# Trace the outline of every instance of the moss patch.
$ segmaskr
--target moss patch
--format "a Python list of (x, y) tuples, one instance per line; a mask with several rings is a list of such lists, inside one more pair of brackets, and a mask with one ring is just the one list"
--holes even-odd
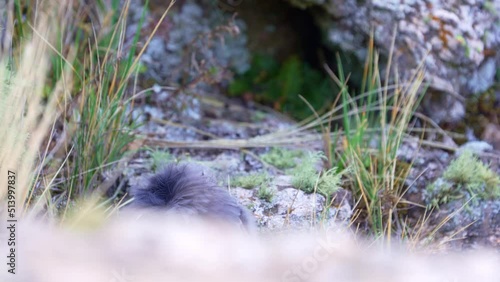
[(266, 183), (268, 179), (268, 175), (265, 173), (253, 173), (255, 174), (243, 175), (235, 177), (231, 184), (234, 187), (241, 187), (247, 189), (251, 189), (255, 187), (261, 186), (262, 184)]
[(321, 173), (317, 171), (316, 166), (320, 160), (324, 157), (322, 153), (313, 153), (301, 160), (301, 166), (293, 169), (292, 185), (297, 188), (302, 190), (307, 193), (311, 193), (315, 191), (325, 196), (329, 197), (340, 188), (342, 174), (337, 172), (337, 168), (334, 168), (328, 171)]
[(157, 172), (173, 161), (174, 161), (174, 158), (169, 152), (165, 151), (155, 150), (151, 150), (152, 166), (152, 170), (156, 172)]
[(427, 187), (427, 191), (429, 195), (431, 205), (436, 206), (447, 203), (451, 200), (462, 198), (466, 196), (475, 197), (482, 199), (492, 199), (500, 197), (500, 177), (470, 151), (464, 151), (458, 158), (451, 162), (449, 166), (443, 174), (442, 179), (436, 181)]
[(286, 169), (295, 167), (299, 158), (303, 157), (303, 152), (298, 150), (292, 150), (281, 148), (273, 148), (267, 153), (262, 155), (262, 160), (267, 163), (272, 165), (280, 169)]
[(262, 186), (261, 186), (258, 192), (258, 197), (263, 200), (269, 202), (271, 202), (274, 195), (273, 191), (266, 185)]

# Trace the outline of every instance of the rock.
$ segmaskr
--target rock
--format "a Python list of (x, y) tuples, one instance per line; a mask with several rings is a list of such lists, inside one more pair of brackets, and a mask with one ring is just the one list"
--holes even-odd
[(401, 82), (410, 78), (422, 60), (426, 70), (426, 78), (430, 85), (430, 95), (427, 95), (423, 102), (424, 109), (431, 118), (438, 122), (455, 122), (460, 120), (465, 113), (463, 99), (487, 89), (493, 84), (495, 73), (500, 61), (500, 53), (496, 51), (500, 46), (500, 28), (498, 24), (500, 12), (500, 1), (451, 1), (437, 0), (415, 1), (358, 1), (354, 0), (310, 1), (288, 0), (291, 4), (302, 8), (311, 7), (311, 13), (315, 13), (316, 19), (331, 48), (355, 55), (360, 62), (364, 61), (367, 53), (366, 42), (373, 29), (376, 46), (383, 56), (387, 56), (390, 50), (394, 28), (397, 27), (398, 32), (396, 36), (392, 69), (398, 69)]
[(291, 186), (290, 181), (291, 177), (287, 176), (279, 176), (268, 186), (274, 194), (271, 203), (258, 198), (257, 193), (257, 188), (252, 190), (240, 188), (239, 187), (231, 189), (231, 193), (236, 197), (241, 204), (247, 206), (253, 213), (257, 219), (258, 223), (264, 230), (307, 229), (311, 227), (320, 225), (326, 228), (332, 227), (336, 224), (348, 223), (352, 215), (352, 209), (349, 201), (351, 196), (345, 189), (339, 189), (338, 194), (329, 209), (325, 209), (326, 201), (325, 197), (319, 194), (308, 194)]
[(491, 144), (493, 144), (493, 146), (496, 150), (500, 150), (500, 125), (492, 123), (488, 123), (484, 129), (484, 130), (481, 136), (481, 139), (486, 141)]
[[(184, 1), (184, 3), (175, 6), (164, 23), (160, 31), (151, 41), (141, 59), (144, 64), (149, 65), (143, 79), (154, 81), (162, 85), (169, 84), (185, 84), (211, 72), (210, 78), (217, 82), (221, 81), (229, 70), (233, 70), (239, 73), (246, 71), (249, 66), (249, 56), (246, 47), (246, 36), (240, 31), (245, 29), (244, 23), (239, 20), (231, 21), (229, 15), (223, 16), (217, 13), (208, 12), (211, 4), (207, 1)], [(164, 9), (170, 2), (166, 1), (158, 4)], [(150, 24), (157, 24), (152, 20)]]
[(354, 203), (353, 200), (353, 196), (351, 191), (346, 189), (338, 189), (332, 197), (332, 201), (330, 209), (335, 208), (333, 211), (335, 212), (335, 220), (342, 222), (348, 222), (352, 219)]
[(496, 248), (500, 247), (500, 200), (479, 201), (476, 203), (470, 202), (466, 205), (463, 200), (456, 200), (442, 206), (432, 214), (430, 223), (434, 226), (444, 223), (436, 232), (436, 240), (443, 244), (451, 245), (452, 249), (468, 249), (483, 246), (487, 246)]
[(476, 154), (479, 154), (484, 152), (493, 150), (493, 146), (486, 142), (482, 141), (471, 141), (464, 144), (457, 150), (456, 154), (457, 156), (459, 155), (466, 150), (471, 151)]
[(456, 153), (460, 156), (452, 161), (441, 177), (437, 179), (425, 189), (423, 195), (426, 203), (432, 210), (429, 222), (433, 229), (431, 233), (436, 241), (442, 244), (451, 245), (455, 249), (463, 249), (481, 245), (496, 247), (500, 246), (500, 215), (500, 180), (496, 171), (473, 155), (478, 152), (492, 146), (484, 142), (471, 142), (463, 147)]

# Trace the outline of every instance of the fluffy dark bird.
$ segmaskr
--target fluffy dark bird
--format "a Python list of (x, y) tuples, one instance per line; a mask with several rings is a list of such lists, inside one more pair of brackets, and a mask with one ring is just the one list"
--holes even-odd
[(150, 178), (146, 187), (137, 187), (131, 191), (134, 198), (132, 206), (142, 208), (155, 208), (191, 215), (201, 216), (238, 223), (250, 230), (254, 228), (255, 223), (253, 218), (248, 211), (235, 200), (228, 192), (217, 185), (214, 180), (205, 173), (202, 167), (191, 164), (184, 164), (180, 165), (170, 164), (159, 173)]

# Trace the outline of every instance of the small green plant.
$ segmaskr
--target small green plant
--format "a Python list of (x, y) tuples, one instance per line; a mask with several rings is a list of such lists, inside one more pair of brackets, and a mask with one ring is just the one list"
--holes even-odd
[(168, 163), (171, 163), (174, 159), (172, 155), (169, 152), (165, 151), (155, 150), (151, 150), (152, 166), (152, 170), (156, 172), (160, 170), (165, 167)]
[(466, 188), (483, 199), (488, 199), (500, 197), (500, 177), (486, 165), (478, 159), (479, 158), (470, 151), (464, 151), (457, 159), (453, 161), (444, 173), (443, 177), (448, 180), (468, 187)]
[(454, 160), (450, 164), (443, 174), (442, 180), (439, 179), (427, 187), (428, 196), (431, 206), (437, 207), (442, 204), (445, 204), (452, 200), (467, 197), (476, 197), (480, 199), (492, 199), (500, 197), (500, 177), (478, 158), (473, 152), (467, 150), (463, 152)]
[(246, 205), (247, 209), (251, 211), (254, 210), (255, 206), (255, 203), (251, 202), (253, 203), (250, 203)]
[(268, 178), (267, 174), (265, 173), (252, 173), (254, 174), (242, 175), (238, 176), (233, 180), (231, 184), (235, 187), (241, 187), (247, 189), (251, 189), (255, 187), (258, 187), (262, 185), (267, 182)]
[(314, 189), (319, 178), (319, 174), (316, 168), (317, 164), (321, 158), (321, 154), (315, 153), (317, 154), (310, 154), (301, 160), (301, 165), (292, 170), (292, 184), (295, 188), (300, 189), (306, 192), (306, 193), (310, 193), (314, 192)]
[(338, 171), (338, 168), (335, 167), (327, 171), (323, 172), (319, 180), (317, 191), (328, 198), (334, 193), (340, 189), (342, 181), (342, 176), (345, 174)]
[(292, 185), (297, 188), (302, 190), (307, 193), (317, 192), (327, 197), (329, 197), (340, 188), (342, 174), (337, 172), (337, 168), (334, 168), (322, 173), (318, 172), (316, 168), (320, 161), (326, 157), (321, 153), (310, 153), (308, 156), (301, 160), (301, 165), (292, 170), (293, 177), (292, 178)]
[(295, 167), (297, 163), (298, 158), (303, 157), (303, 151), (285, 149), (283, 148), (273, 148), (267, 153), (262, 155), (262, 160), (267, 163), (272, 165), (280, 169), (287, 169)]
[(493, 15), (497, 16), (498, 14), (498, 12), (496, 8), (495, 7), (494, 1), (485, 1), (483, 5), (486, 11), (487, 11)]
[(465, 56), (468, 57), (470, 56), (470, 47), (466, 39), (462, 35), (458, 35), (454, 37), (462, 46), (465, 50)]
[(261, 199), (268, 202), (272, 202), (272, 198), (274, 197), (274, 193), (273, 192), (268, 186), (264, 185), (262, 186), (261, 186), (258, 192), (258, 196), (260, 200)]

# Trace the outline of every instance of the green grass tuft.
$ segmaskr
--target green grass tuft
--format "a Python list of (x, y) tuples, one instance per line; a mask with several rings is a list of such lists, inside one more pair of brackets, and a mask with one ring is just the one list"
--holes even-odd
[[(31, 5), (27, 1), (14, 0), (14, 16), (15, 26), (10, 24), (6, 27), (12, 35), (12, 50), (0, 66), (0, 88), (6, 92), (5, 98), (13, 110), (5, 112), (6, 123), (15, 126), (6, 143), (0, 141), (0, 166), (16, 168), (21, 176), (19, 201), (36, 212), (43, 209), (52, 215), (61, 215), (63, 221), (68, 210), (73, 208), (75, 202), (82, 199), (92, 204), (104, 206), (108, 204), (103, 198), (119, 177), (111, 169), (125, 164), (130, 155), (129, 150), (140, 144), (131, 144), (135, 139), (134, 129), (138, 126), (130, 116), (134, 106), (130, 87), (131, 78), (137, 73), (139, 58), (149, 43), (152, 34), (145, 43), (139, 42), (144, 11), (133, 37), (125, 36), (130, 1), (111, 0), (104, 5), (102, 1), (82, 1), (68, 4), (63, 1), (43, 1), (38, 5)], [(20, 143), (16, 151), (9, 148), (17, 133), (29, 135), (29, 148)], [(3, 160), (15, 163), (16, 159), (3, 157), (7, 153), (22, 159), (22, 164), (4, 165)], [(10, 118), (22, 117), (23, 122), (8, 123)], [(0, 120), (4, 121), (4, 113), (0, 110)]]
[(317, 154), (310, 154), (301, 160), (301, 165), (292, 170), (292, 184), (295, 188), (300, 189), (308, 193), (312, 193), (318, 181), (319, 174), (316, 168), (317, 163), (321, 160), (321, 154), (315, 153)]
[(268, 202), (272, 202), (272, 198), (274, 197), (274, 193), (268, 186), (264, 185), (262, 186), (261, 186), (258, 192), (258, 196), (260, 200), (261, 199)]
[[(326, 66), (327, 71), (340, 89), (337, 98), (328, 112), (316, 111), (312, 103), (310, 107), (316, 119), (308, 123), (307, 128), (316, 127), (321, 130), (328, 167), (336, 167), (343, 171), (348, 168), (350, 172), (345, 187), (351, 190), (355, 201), (359, 203), (357, 207), (362, 215), (360, 219), (367, 229), (377, 236), (385, 235), (385, 238), (391, 238), (393, 229), (404, 225), (404, 219), (401, 213), (394, 217), (394, 211), (400, 209), (405, 204), (401, 204), (406, 190), (405, 181), (412, 164), (404, 163), (398, 160), (397, 152), (404, 139), (409, 137), (412, 129), (411, 121), (426, 88), (423, 84), (425, 75), (423, 68), (419, 67), (409, 81), (400, 82), (397, 73), (391, 68), (392, 50), (389, 55), (386, 69), (383, 73), (379, 68), (379, 56), (375, 49), (373, 36), (371, 37), (364, 67), (361, 85), (353, 87), (353, 81), (357, 81), (355, 73), (345, 72), (341, 55), (337, 55), (337, 73)], [(305, 172), (297, 180), (302, 187), (310, 192), (313, 182), (313, 170), (309, 168), (309, 173)], [(319, 179), (317, 187), (321, 187)]]
[[(74, 92), (81, 102), (75, 110), (76, 116), (74, 123), (78, 125), (73, 135), (74, 154), (72, 161), (68, 163), (68, 170), (72, 175), (68, 176), (71, 180), (67, 190), (70, 196), (94, 191), (102, 181), (100, 177), (105, 169), (105, 165), (118, 161), (124, 157), (128, 146), (135, 138), (132, 131), (138, 126), (130, 119), (131, 105), (125, 90), (131, 76), (137, 69), (134, 46), (129, 50), (124, 50), (124, 38), (119, 35), (124, 33), (126, 28), (127, 9), (124, 7), (121, 11), (115, 0), (110, 10), (98, 11), (111, 17), (109, 29), (105, 29), (94, 38), (79, 28), (74, 27), (78, 33), (83, 35), (75, 40), (78, 51), (78, 55), (73, 64), (80, 80), (76, 83)], [(136, 45), (140, 28), (138, 28), (132, 46)], [(87, 172), (79, 177), (71, 177), (82, 173)], [(87, 40), (95, 43), (87, 45)]]

